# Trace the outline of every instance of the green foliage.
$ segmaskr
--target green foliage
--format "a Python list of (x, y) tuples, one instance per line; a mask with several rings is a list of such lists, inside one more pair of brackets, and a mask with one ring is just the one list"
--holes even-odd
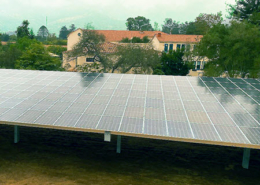
[(95, 62), (100, 62), (105, 72), (108, 66), (109, 60), (104, 52), (102, 52), (102, 43), (106, 42), (105, 41), (105, 36), (102, 34), (98, 34), (96, 31), (92, 30), (83, 30), (83, 32), (80, 38), (80, 41), (76, 44), (74, 46), (71, 52), (68, 53), (67, 60), (74, 60), (81, 56), (93, 56)]
[(5, 41), (5, 42), (9, 41), (10, 37), (8, 34), (4, 33), (2, 34), (0, 34), (0, 41)]
[(30, 39), (27, 37), (21, 37), (23, 38), (19, 38), (16, 43), (15, 45), (19, 50), (24, 51), (32, 44), (34, 43), (38, 43), (39, 42), (35, 39)]
[(20, 38), (27, 37), (32, 39), (33, 37), (33, 35), (31, 35), (28, 27), (30, 23), (29, 24), (28, 20), (25, 20), (23, 21), (21, 26), (17, 27), (17, 32), (16, 30), (18, 40)]
[(1, 46), (0, 47), (0, 68), (14, 69), (15, 67), (15, 61), (22, 55), (22, 51), (21, 50), (17, 48), (15, 44), (7, 44), (9, 45)]
[(230, 77), (244, 77), (246, 76), (254, 78), (259, 76), (260, 68), (260, 33), (258, 27), (254, 25), (248, 23), (244, 21), (240, 23), (233, 21), (230, 26), (226, 26), (221, 24), (214, 25), (202, 39), (197, 47), (194, 54), (202, 57), (206, 57), (209, 59), (209, 63), (205, 67), (205, 75), (210, 76), (218, 76), (224, 74)]
[(156, 22), (154, 22), (154, 31), (160, 31), (159, 24)]
[(7, 45), (0, 47), (0, 67), (3, 68), (11, 68), (11, 69), (15, 68), (15, 63), (32, 43), (36, 43), (37, 42), (35, 39), (31, 39), (27, 37), (21, 37), (23, 38), (19, 38), (16, 43), (8, 43)]
[(227, 5), (228, 7), (229, 16), (230, 18), (234, 18), (240, 20), (246, 20), (251, 23), (254, 24), (258, 25), (260, 24), (259, 19), (260, 21), (260, 1), (258, 0), (236, 0), (236, 4), (234, 5), (229, 4)]
[(119, 46), (116, 55), (117, 60), (111, 66), (112, 71), (113, 73), (116, 69), (117, 70), (122, 73), (125, 73), (133, 69), (135, 73), (146, 74), (150, 74), (152, 73), (152, 69), (160, 63), (160, 59), (157, 51), (153, 50), (151, 46), (150, 47), (146, 47), (134, 44), (128, 44), (130, 45), (123, 46)]
[(157, 69), (157, 68), (153, 71), (153, 75), (165, 75), (165, 74), (161, 69)]
[(204, 33), (204, 30), (202, 28), (201, 29), (199, 24), (195, 24), (195, 22), (187, 22), (182, 23), (175, 21), (174, 21), (170, 18), (166, 18), (163, 25), (162, 26), (162, 31), (169, 34), (179, 34), (196, 35), (200, 35)]
[(127, 30), (138, 31), (153, 31), (152, 25), (150, 24), (150, 20), (142, 16), (140, 16), (133, 18), (131, 17), (127, 19), (126, 26), (127, 26)]
[(103, 69), (100, 68), (100, 64), (99, 64), (95, 62), (94, 62), (90, 64), (88, 63), (81, 65), (80, 65), (76, 67), (76, 71), (81, 72), (88, 72), (88, 73), (92, 72), (99, 73), (103, 72)]
[(162, 31), (169, 34), (179, 34), (180, 32), (180, 23), (172, 20), (171, 18), (166, 18), (163, 25), (162, 26)]
[(39, 40), (46, 40), (49, 34), (49, 32), (46, 26), (42, 25), (39, 29), (37, 35), (37, 36)]
[(65, 47), (57, 46), (51, 45), (53, 46), (49, 46), (47, 49), (47, 51), (48, 51), (57, 55), (59, 55), (59, 56), (62, 61), (62, 53), (67, 50)]
[(67, 35), (68, 35), (70, 31), (68, 30), (66, 26), (63, 26), (60, 31), (59, 34), (59, 38), (61, 39), (65, 39), (63, 40), (67, 39)]
[(206, 14), (204, 13), (199, 15), (195, 20), (194, 24), (196, 28), (196, 32), (200, 35), (205, 35), (212, 26), (222, 22), (223, 18), (222, 19), (222, 14), (223, 13), (219, 12), (216, 14)]
[(199, 28), (195, 25), (195, 22), (186, 22), (182, 24), (181, 25), (180, 33), (182, 34), (193, 35), (201, 35), (204, 33), (202, 32), (201, 32)]
[(90, 30), (94, 30), (96, 28), (94, 27), (92, 22), (88, 23), (84, 26), (85, 29)]
[(161, 67), (161, 71), (163, 71), (165, 75), (178, 75), (185, 76), (188, 74), (189, 70), (189, 66), (183, 61), (184, 51), (179, 49), (175, 50), (168, 51), (170, 52), (168, 53), (163, 52), (161, 58), (161, 66), (160, 66), (155, 69), (160, 69)]
[(126, 38), (124, 38), (119, 42), (124, 43), (148, 43), (150, 41), (148, 37), (149, 36), (145, 36), (141, 39), (140, 37), (133, 37), (132, 39)]
[(54, 58), (49, 55), (48, 51), (44, 48), (43, 44), (38, 42), (35, 42), (30, 45), (30, 46), (26, 48), (26, 51), (24, 51), (21, 57), (16, 61), (15, 66), (17, 69), (21, 69), (40, 70), (61, 70), (61, 62), (58, 58)]
[(127, 38), (124, 38), (119, 42), (124, 43), (131, 43), (131, 39)]
[(142, 43), (149, 43), (150, 41), (148, 37), (149, 36), (144, 36), (142, 40)]
[(71, 24), (70, 27), (69, 32), (72, 32), (76, 30), (75, 24)]

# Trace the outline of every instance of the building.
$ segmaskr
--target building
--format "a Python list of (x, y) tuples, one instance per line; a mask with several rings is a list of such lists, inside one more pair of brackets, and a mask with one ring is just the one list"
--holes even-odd
[[(120, 41), (125, 38), (132, 39), (133, 37), (137, 37), (142, 38), (146, 36), (148, 37), (153, 48), (158, 51), (163, 52), (161, 51), (167, 52), (171, 50), (175, 50), (178, 48), (184, 48), (192, 50), (200, 40), (204, 36), (200, 35), (175, 35), (169, 34), (159, 31), (139, 31), (117, 30), (96, 30), (98, 34), (103, 34), (106, 40), (105, 43), (104, 52), (114, 52), (116, 45), (120, 44)], [(72, 32), (68, 35), (67, 52), (73, 49), (73, 46), (78, 43), (83, 32), (83, 29), (80, 28)], [(70, 63), (71, 68), (75, 68), (78, 65), (83, 65), (84, 63), (93, 62), (92, 58), (88, 56), (84, 57), (78, 57), (77, 60), (71, 61), (67, 61), (64, 56), (63, 67), (66, 63)], [(201, 71), (204, 67), (205, 61), (198, 60), (195, 56), (194, 61), (194, 68), (189, 75), (197, 76), (203, 71)], [(64, 54), (66, 55), (66, 51)]]

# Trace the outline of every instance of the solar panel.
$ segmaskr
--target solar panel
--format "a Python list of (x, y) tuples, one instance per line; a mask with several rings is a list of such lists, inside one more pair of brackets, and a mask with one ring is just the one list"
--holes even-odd
[(44, 71), (14, 70), (0, 69), (0, 123), (66, 129), (98, 132), (109, 131), (116, 134), (163, 139), (215, 144), (253, 148), (260, 148), (260, 81), (255, 79), (242, 79), (198, 77), (167, 76), (124, 74), (110, 74), (59, 72)]

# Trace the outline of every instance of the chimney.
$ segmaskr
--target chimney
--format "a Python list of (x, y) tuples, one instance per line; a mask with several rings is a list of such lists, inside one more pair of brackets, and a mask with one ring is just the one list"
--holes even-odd
[(158, 33), (158, 37), (161, 37), (161, 33)]

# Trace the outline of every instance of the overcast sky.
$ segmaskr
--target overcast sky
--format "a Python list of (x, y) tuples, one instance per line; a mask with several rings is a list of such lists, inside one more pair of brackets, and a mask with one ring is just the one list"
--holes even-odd
[(47, 26), (50, 32), (58, 32), (62, 26), (66, 25), (67, 27), (74, 23), (78, 27), (84, 27), (87, 23), (92, 22), (96, 29), (126, 29), (125, 23), (127, 18), (131, 17), (144, 16), (150, 19), (152, 24), (157, 21), (161, 25), (166, 18), (171, 18), (174, 20), (182, 22), (188, 21), (192, 21), (201, 13), (216, 13), (220, 11), (225, 15), (226, 13), (226, 3), (231, 4), (235, 4), (235, 0), (170, 0), (166, 1), (158, 0), (78, 0), (74, 1), (70, 0), (1, 0), (0, 19), (0, 32), (13, 31), (20, 25), (22, 21), (26, 19), (30, 21), (30, 25), (36, 33), (40, 25), (45, 25), (47, 15), (48, 19), (48, 23)]

